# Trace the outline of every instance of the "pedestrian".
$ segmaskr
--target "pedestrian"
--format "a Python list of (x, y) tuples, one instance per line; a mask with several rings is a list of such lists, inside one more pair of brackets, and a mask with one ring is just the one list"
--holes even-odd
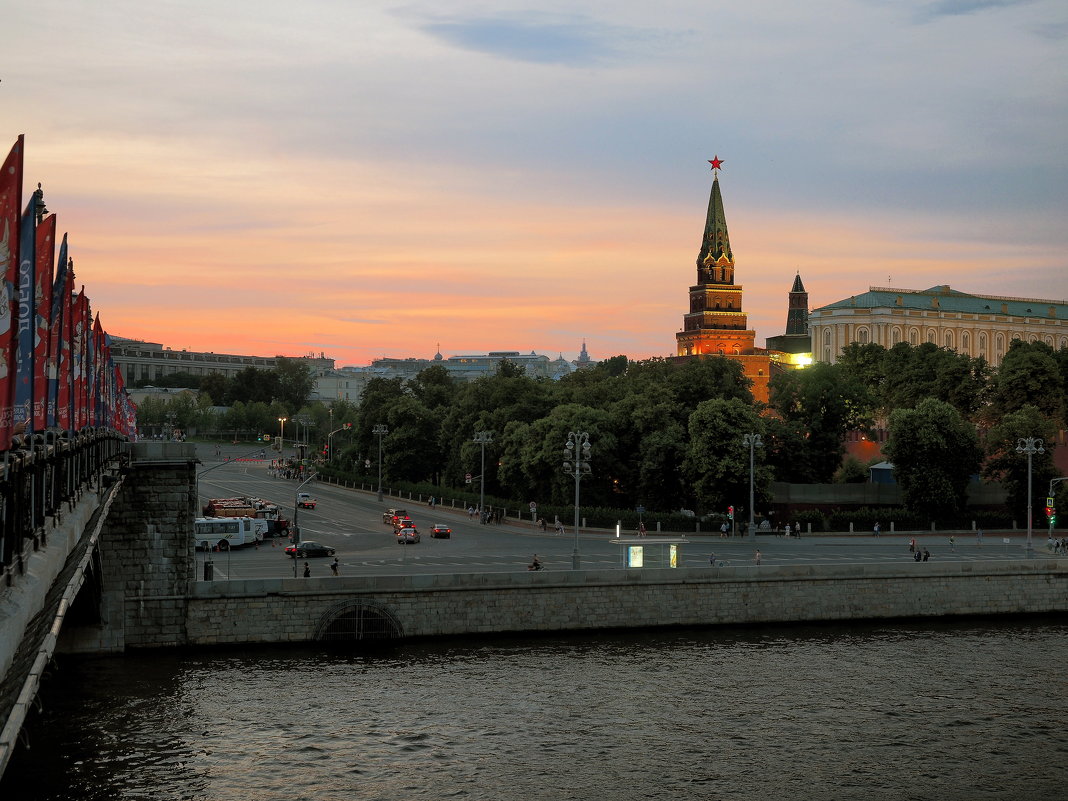
[(978, 547), (982, 547), (983, 532), (981, 528), (978, 528), (976, 533), (977, 539), (977, 543)]
[(951, 548), (952, 549), (950, 550), (955, 552), (955, 537), (951, 535), (949, 538), (949, 543)]
[(922, 558), (922, 554), (917, 550), (914, 554), (914, 561), (919, 562), (920, 562)]
[(638, 531), (639, 536), (644, 537), (647, 535), (647, 531), (644, 522), (640, 522)]
[(304, 563), (303, 577), (310, 577), (311, 573), (309, 564), (306, 560)]
[(916, 543), (915, 538), (911, 538), (909, 542), (909, 549), (910, 553), (916, 552)]
[(761, 563), (761, 553), (759, 549), (755, 551), (755, 563), (758, 567)]
[(728, 526), (725, 521), (721, 526), (721, 538), (727, 538)]
[(793, 528), (796, 538), (801, 538), (801, 531), (800, 524), (795, 521)]
[(791, 526), (788, 522), (784, 527), (785, 538), (788, 538), (787, 539), (791, 537)]
[(710, 565), (714, 567), (716, 566), (716, 558), (715, 553), (711, 553), (710, 556)]
[(930, 553), (928, 549), (924, 548), (922, 561), (926, 562), (927, 561), (928, 561), (930, 557)]
[(333, 575), (338, 577), (339, 573), (339, 560), (336, 556), (334, 560), (331, 564), (330, 567)]
[(555, 525), (557, 535), (562, 535), (564, 532), (564, 528), (562, 523), (557, 517)]
[(876, 521), (873, 529), (873, 533), (875, 537), (880, 537), (880, 522)]

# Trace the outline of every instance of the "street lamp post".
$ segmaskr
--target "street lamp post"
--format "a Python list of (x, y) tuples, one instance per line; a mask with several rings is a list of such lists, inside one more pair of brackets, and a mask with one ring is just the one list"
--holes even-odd
[(565, 447), (565, 458), (563, 464), (563, 470), (566, 474), (573, 475), (575, 482), (574, 542), (573, 559), (573, 569), (578, 570), (581, 566), (578, 540), (580, 521), (580, 479), (591, 474), (589, 433), (585, 432), (570, 432)]
[(743, 436), (743, 444), (749, 447), (750, 453), (749, 507), (749, 528), (750, 538), (755, 539), (754, 496), (754, 453), (756, 447), (762, 447), (762, 440), (760, 435), (755, 433), (751, 433)]
[(486, 444), (493, 442), (492, 432), (486, 431), (479, 431), (474, 436), (473, 441), (481, 446), (480, 504), (479, 509), (479, 516), (480, 522), (485, 522), (485, 517), (484, 493), (485, 477), (485, 450)]
[(379, 441), (378, 478), (378, 484), (377, 497), (379, 502), (383, 501), (382, 480), (382, 437), (388, 433), (388, 429), (386, 425), (382, 424), (376, 424), (372, 430), (372, 434), (377, 436)]
[(278, 445), (279, 457), (281, 458), (283, 447), (284, 429), (284, 425), (288, 418), (286, 417), (279, 417), (278, 419), (280, 426), (278, 441)]
[(1029, 557), (1032, 553), (1032, 458), (1034, 454), (1041, 454), (1045, 452), (1042, 439), (1034, 437), (1019, 438), (1016, 451), (1027, 455), (1028, 469), (1027, 508), (1027, 534), (1026, 549)]

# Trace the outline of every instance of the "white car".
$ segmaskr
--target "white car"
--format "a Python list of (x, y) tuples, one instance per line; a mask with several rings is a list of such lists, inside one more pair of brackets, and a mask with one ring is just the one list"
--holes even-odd
[(420, 542), (420, 536), (417, 529), (408, 527), (399, 529), (396, 535), (398, 544), (414, 544)]

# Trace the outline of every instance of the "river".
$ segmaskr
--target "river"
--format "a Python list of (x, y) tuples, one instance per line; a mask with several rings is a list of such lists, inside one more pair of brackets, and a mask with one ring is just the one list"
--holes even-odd
[(2, 801), (120, 800), (323, 801), (362, 799), (862, 799), (869, 801), (912, 799), (1065, 799), (1068, 756), (1068, 625), (1055, 618), (712, 629), (410, 642), (368, 652), (303, 648), (140, 652), (120, 657), (62, 657), (42, 692), (43, 710), (31, 716), (27, 748), (19, 748), (0, 786)]

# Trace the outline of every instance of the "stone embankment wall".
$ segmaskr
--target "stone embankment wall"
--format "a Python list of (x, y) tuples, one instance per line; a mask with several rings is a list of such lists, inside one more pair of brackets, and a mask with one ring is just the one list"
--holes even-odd
[(113, 504), (100, 538), (101, 624), (64, 627), (58, 649), (69, 652), (119, 652), (128, 647), (180, 645), (186, 641), (187, 597), (194, 580), (195, 558), (192, 532), (196, 511), (195, 445), (185, 443), (156, 441), (129, 444), (130, 462), (121, 493)]
[[(1068, 561), (1040, 559), (1017, 562), (922, 564), (903, 566), (810, 566), (671, 569), (252, 580), (194, 583), (189, 597), (185, 642), (198, 645), (310, 641), (347, 606), (368, 606), (388, 613), (404, 637), (693, 625), (709, 625), (1062, 612), (1068, 610)], [(145, 608), (152, 617), (163, 610), (173, 599), (145, 600)]]

